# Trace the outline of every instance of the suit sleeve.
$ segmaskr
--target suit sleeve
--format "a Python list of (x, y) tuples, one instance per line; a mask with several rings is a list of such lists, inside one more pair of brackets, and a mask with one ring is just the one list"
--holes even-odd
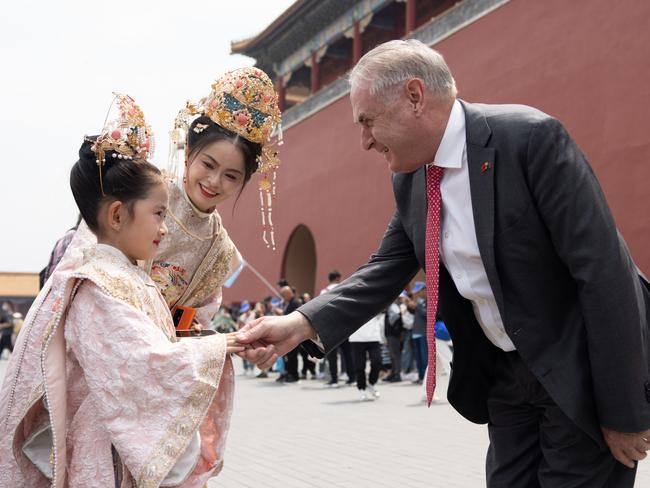
[(557, 120), (549, 118), (538, 123), (530, 135), (526, 168), (528, 183), (556, 250), (574, 279), (587, 333), (588, 346), (596, 404), (601, 425), (618, 431), (633, 432), (650, 428), (650, 380), (648, 357), (648, 332), (647, 291), (645, 297), (637, 271), (623, 240), (618, 233), (605, 197), (595, 176), (584, 156), (563, 127)]
[(355, 331), (390, 304), (417, 272), (420, 267), (411, 241), (404, 230), (398, 210), (390, 221), (377, 253), (371, 256), (370, 260), (347, 279), (330, 292), (315, 298), (297, 310), (311, 322), (323, 344), (326, 352), (330, 351), (347, 338)]

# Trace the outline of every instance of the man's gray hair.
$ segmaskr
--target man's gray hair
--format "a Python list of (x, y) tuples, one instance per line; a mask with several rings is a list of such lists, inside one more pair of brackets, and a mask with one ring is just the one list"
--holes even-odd
[(349, 76), (349, 80), (352, 87), (359, 86), (369, 89), (371, 95), (380, 95), (386, 97), (390, 97), (389, 89), (395, 87), (400, 83), (415, 78), (421, 79), (427, 88), (437, 95), (447, 98), (455, 98), (457, 91), (454, 79), (442, 55), (422, 42), (414, 39), (394, 40), (379, 45), (364, 55), (352, 70)]

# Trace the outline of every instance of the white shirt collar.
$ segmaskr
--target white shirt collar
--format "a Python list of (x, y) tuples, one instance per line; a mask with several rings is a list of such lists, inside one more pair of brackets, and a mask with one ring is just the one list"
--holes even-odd
[(129, 258), (119, 249), (107, 244), (97, 243), (96, 248), (97, 250), (111, 255), (126, 263), (126, 264), (133, 265)]
[(462, 168), (462, 158), (466, 143), (465, 120), (465, 115), (461, 103), (456, 99), (453, 104), (445, 130), (433, 162), (437, 166), (447, 168)]

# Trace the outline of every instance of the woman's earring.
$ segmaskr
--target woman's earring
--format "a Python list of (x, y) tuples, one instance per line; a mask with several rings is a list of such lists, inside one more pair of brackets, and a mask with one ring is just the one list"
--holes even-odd
[(187, 179), (186, 176), (183, 176), (183, 183), (185, 184), (187, 183)]

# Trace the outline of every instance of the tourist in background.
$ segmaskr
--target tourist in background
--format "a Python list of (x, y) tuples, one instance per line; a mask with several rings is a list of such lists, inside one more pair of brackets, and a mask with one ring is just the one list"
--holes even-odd
[[(349, 339), (351, 346), (355, 363), (356, 379), (356, 384), (359, 391), (359, 396), (361, 401), (371, 401), (379, 397), (380, 395), (375, 386), (378, 380), (380, 370), (382, 365), (381, 352), (381, 344), (385, 342), (383, 335), (383, 331), (385, 318), (385, 313), (380, 313), (374, 317), (351, 335)], [(370, 371), (367, 379), (366, 377), (366, 364), (368, 359), (370, 362)]]
[(399, 382), (402, 380), (401, 375), (401, 358), (402, 338), (404, 329), (403, 326), (402, 312), (400, 306), (400, 297), (389, 306), (385, 315), (384, 326), (384, 334), (386, 338), (387, 346), (389, 351), (391, 364), (391, 370), (389, 375), (383, 380), (389, 382)]
[[(349, 340), (345, 339), (326, 356), (329, 365), (330, 379), (327, 383), (327, 387), (338, 387), (338, 357), (340, 352), (343, 370), (344, 368), (348, 377), (346, 384), (354, 384), (355, 380), (354, 367), (354, 362)], [(321, 290), (320, 295), (330, 292), (340, 284), (342, 278), (341, 273), (336, 270), (332, 270), (328, 276), (329, 283), (325, 288)]]
[(4, 350), (7, 349), (9, 353), (13, 352), (13, 348), (12, 337), (14, 324), (11, 304), (8, 302), (4, 302), (0, 310), (0, 359), (3, 359)]

